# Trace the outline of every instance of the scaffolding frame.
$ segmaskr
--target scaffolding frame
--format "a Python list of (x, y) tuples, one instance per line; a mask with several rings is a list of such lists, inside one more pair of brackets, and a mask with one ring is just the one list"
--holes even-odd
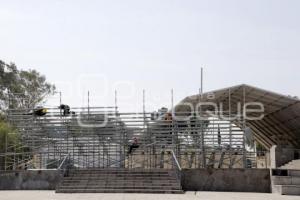
[[(117, 104), (117, 92), (115, 92), (115, 105), (108, 107), (76, 107), (70, 109), (77, 114), (64, 116), (58, 107), (48, 108), (47, 115), (40, 117), (26, 114), (33, 109), (8, 109), (8, 120), (17, 129), (21, 136), (21, 145), (18, 150), (12, 146), (6, 146), (6, 151), (0, 155), (4, 160), (4, 170), (29, 169), (42, 169), (57, 168), (66, 155), (69, 155), (73, 168), (171, 168), (172, 152), (174, 152), (182, 168), (241, 168), (256, 167), (256, 152), (247, 151), (244, 134), (246, 123), (245, 118), (237, 122), (235, 119), (224, 120), (207, 116), (200, 110), (201, 119), (197, 118), (199, 112), (176, 112), (173, 103), (173, 89), (171, 95), (171, 112), (162, 113), (153, 119), (153, 112), (146, 112), (145, 90), (143, 93), (143, 111), (138, 113), (134, 112), (119, 112)], [(127, 154), (132, 138), (138, 138), (140, 147), (131, 154)], [(231, 116), (231, 109), (225, 113)], [(178, 119), (178, 116), (186, 117)], [(171, 117), (167, 116), (172, 113)]]

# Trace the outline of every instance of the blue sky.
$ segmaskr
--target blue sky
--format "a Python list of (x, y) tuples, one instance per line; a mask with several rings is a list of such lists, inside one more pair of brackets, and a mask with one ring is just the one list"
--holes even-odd
[[(55, 83), (63, 95), (63, 102), (75, 106), (86, 105), (87, 89), (91, 94), (91, 105), (114, 105), (114, 90), (118, 89), (118, 103), (122, 110), (142, 110), (142, 89), (146, 90), (146, 108), (150, 111), (162, 106), (171, 106), (170, 89), (174, 88), (174, 101), (177, 102), (189, 95), (197, 93), (200, 86), (200, 68), (205, 67), (204, 90), (207, 91), (243, 83), (294, 96), (300, 96), (299, 88), (300, 82), (300, 24), (300, 1), (294, 0), (225, 0), (150, 0), (89, 1), (79, 0), (51, 0), (45, 1), (23, 0), (0, 0), (0, 51), (1, 59), (7, 62), (14, 62), (22, 69), (34, 68), (46, 75), (49, 81)], [(49, 100), (48, 105), (58, 104), (57, 97)]]

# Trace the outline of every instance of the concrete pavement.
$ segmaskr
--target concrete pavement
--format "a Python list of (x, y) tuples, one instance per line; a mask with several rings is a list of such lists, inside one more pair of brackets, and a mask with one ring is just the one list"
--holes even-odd
[(299, 200), (299, 196), (283, 196), (275, 194), (261, 193), (242, 193), (220, 192), (188, 192), (184, 194), (121, 194), (103, 194), (99, 193), (93, 194), (57, 194), (53, 191), (0, 191), (0, 200)]

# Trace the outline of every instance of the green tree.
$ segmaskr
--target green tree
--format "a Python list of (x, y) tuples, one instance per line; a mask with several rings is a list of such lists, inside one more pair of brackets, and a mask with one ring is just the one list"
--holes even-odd
[[(20, 153), (22, 151), (24, 151), (24, 148), (22, 147), (20, 135), (18, 133), (16, 129), (15, 129), (6, 122), (4, 121), (0, 121), (0, 168), (2, 171), (5, 167), (9, 168), (13, 160), (17, 158), (18, 154), (16, 153)], [(6, 153), (15, 153), (17, 154), (16, 155), (8, 154)]]
[[(46, 100), (48, 96), (54, 94), (55, 90), (55, 86), (51, 84), (46, 81), (46, 77), (35, 70), (19, 70), (14, 63), (7, 64), (0, 60), (0, 170), (5, 168), (10, 170), (11, 163), (15, 163), (16, 160), (21, 160), (23, 155), (18, 153), (29, 152), (29, 148), (23, 145), (22, 146), (22, 141), (21, 136), (6, 120), (6, 112), (8, 108), (15, 109), (21, 108), (26, 109), (31, 109), (42, 103)], [(8, 154), (10, 153), (16, 153), (14, 154)]]
[(46, 77), (35, 70), (18, 70), (14, 63), (7, 64), (0, 60), (0, 108), (3, 112), (8, 108), (33, 108), (37, 105), (44, 102), (48, 96), (54, 94), (55, 90), (55, 85), (51, 84), (46, 81)]

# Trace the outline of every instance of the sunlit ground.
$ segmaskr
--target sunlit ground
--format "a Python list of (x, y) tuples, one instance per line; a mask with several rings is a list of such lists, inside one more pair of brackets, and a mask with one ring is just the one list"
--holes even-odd
[(0, 191), (0, 200), (74, 200), (78, 199), (83, 200), (129, 200), (188, 200), (196, 199), (211, 200), (278, 200), (299, 200), (299, 196), (283, 196), (275, 194), (255, 193), (248, 193), (214, 192), (188, 192), (184, 194), (136, 194), (98, 194), (100, 193), (92, 194), (57, 194), (53, 191)]

